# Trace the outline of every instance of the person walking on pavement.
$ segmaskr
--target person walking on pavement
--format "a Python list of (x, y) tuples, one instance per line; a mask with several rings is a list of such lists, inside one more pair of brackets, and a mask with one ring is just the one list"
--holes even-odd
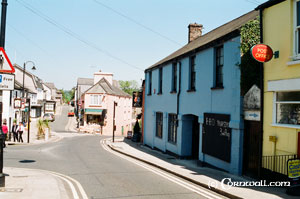
[(2, 127), (3, 137), (3, 148), (7, 147), (6, 146), (5, 142), (7, 137), (8, 129), (7, 124), (6, 126), (7, 122), (6, 124), (6, 119), (4, 119)]
[(18, 130), (17, 132), (18, 128), (18, 124), (17, 126), (16, 122), (13, 122), (12, 130), (14, 142), (15, 142), (19, 140), (18, 137)]
[(22, 122), (20, 122), (18, 128), (17, 133), (18, 131), (18, 135), (19, 139), (18, 137), (18, 142), (20, 142), (20, 140), (23, 144), (23, 140), (22, 135), (24, 131), (24, 127)]

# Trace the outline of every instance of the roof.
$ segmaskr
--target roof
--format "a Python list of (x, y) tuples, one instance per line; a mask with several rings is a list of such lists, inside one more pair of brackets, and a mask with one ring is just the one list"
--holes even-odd
[(84, 93), (84, 94), (89, 93), (105, 93), (107, 94), (121, 96), (126, 97), (130, 97), (132, 96), (128, 94), (123, 91), (119, 88), (110, 84), (105, 78), (103, 78), (99, 81)]
[[(14, 88), (17, 90), (22, 90), (23, 88), (23, 84), (22, 84), (15, 79)], [(25, 86), (25, 91), (29, 93), (36, 94), (37, 94), (37, 93), (26, 87)]]
[(42, 80), (36, 76), (34, 76), (35, 78), (35, 80), (37, 88), (43, 89)]
[(232, 38), (231, 34), (235, 32), (236, 30), (239, 35), (239, 30), (243, 25), (249, 21), (254, 19), (258, 16), (259, 12), (254, 10), (231, 21), (209, 32), (189, 43), (173, 53), (158, 62), (146, 69), (146, 71), (164, 65), (181, 57), (185, 57), (186, 56), (190, 53), (194, 53), (207, 48), (211, 47), (212, 44), (219, 39), (225, 38), (230, 36)]
[(77, 81), (77, 85), (93, 85), (94, 83), (94, 79), (92, 78), (78, 78)]
[(264, 9), (272, 6), (282, 2), (286, 0), (270, 0), (260, 5), (255, 9), (258, 10), (262, 9), (263, 10)]
[(44, 84), (51, 89), (56, 89), (57, 91), (57, 89), (54, 84), (54, 83), (49, 82), (45, 82)]

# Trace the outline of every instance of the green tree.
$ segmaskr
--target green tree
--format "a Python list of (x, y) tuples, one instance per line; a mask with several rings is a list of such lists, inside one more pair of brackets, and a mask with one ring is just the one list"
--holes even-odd
[(70, 89), (72, 90), (64, 90), (62, 89), (60, 90), (62, 94), (63, 100), (66, 104), (67, 103), (74, 99), (75, 93), (75, 88)]
[(133, 95), (131, 94), (135, 91), (139, 91), (139, 87), (137, 81), (133, 80), (129, 81), (124, 81), (120, 80), (119, 82), (120, 86), (121, 89), (125, 92), (131, 95)]
[(260, 27), (259, 16), (255, 19), (250, 21), (244, 25), (242, 27), (240, 31), (241, 37), (241, 52), (242, 54), (240, 67), (241, 69), (241, 92), (242, 96), (246, 94), (246, 93), (254, 84), (258, 86), (259, 88), (260, 84), (260, 63), (253, 58), (251, 54), (251, 48), (255, 45), (259, 43), (260, 43)]

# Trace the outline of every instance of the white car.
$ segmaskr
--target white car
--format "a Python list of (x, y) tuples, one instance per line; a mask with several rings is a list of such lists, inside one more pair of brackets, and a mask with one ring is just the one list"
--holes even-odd
[(55, 121), (55, 117), (54, 114), (50, 113), (45, 113), (43, 117), (43, 120), (47, 120), (52, 122)]

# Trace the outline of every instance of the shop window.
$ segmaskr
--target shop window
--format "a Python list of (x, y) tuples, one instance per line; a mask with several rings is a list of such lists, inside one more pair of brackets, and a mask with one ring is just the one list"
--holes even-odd
[(300, 92), (277, 92), (276, 95), (276, 123), (279, 124), (299, 125), (300, 125)]

